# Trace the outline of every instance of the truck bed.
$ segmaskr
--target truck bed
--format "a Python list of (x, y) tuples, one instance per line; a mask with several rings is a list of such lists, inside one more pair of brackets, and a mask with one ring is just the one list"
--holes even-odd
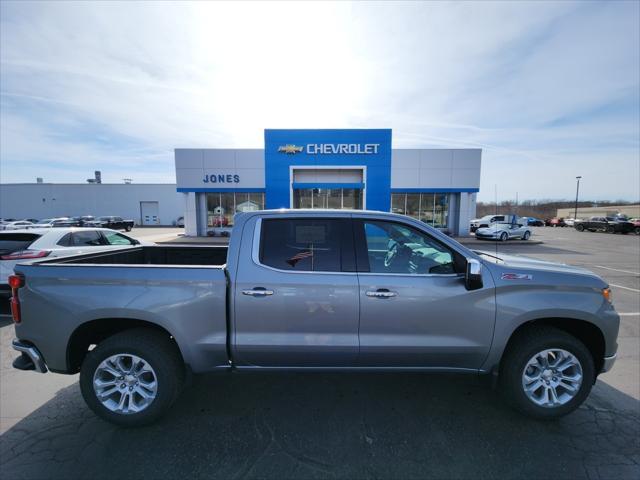
[(50, 369), (58, 372), (75, 373), (80, 366), (72, 361), (73, 354), (60, 347), (76, 335), (76, 328), (90, 320), (104, 319), (115, 323), (133, 319), (140, 323), (159, 326), (171, 334), (182, 347), (181, 353), (185, 362), (195, 371), (203, 371), (218, 367), (228, 368), (227, 343), (227, 280), (224, 266), (227, 254), (227, 246), (142, 246), (60, 258), (16, 266), (15, 270), (26, 277), (25, 286), (19, 290), (24, 321), (16, 327), (16, 332), (22, 340), (38, 345)]
[(58, 258), (37, 262), (39, 264), (76, 264), (131, 265), (150, 265), (201, 266), (221, 266), (226, 264), (228, 247), (224, 246), (182, 246), (155, 245), (106, 251), (68, 257)]

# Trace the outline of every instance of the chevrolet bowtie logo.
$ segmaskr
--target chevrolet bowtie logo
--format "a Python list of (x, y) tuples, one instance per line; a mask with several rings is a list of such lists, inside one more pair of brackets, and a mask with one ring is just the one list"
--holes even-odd
[(290, 154), (294, 154), (299, 153), (303, 151), (303, 147), (294, 145), (286, 144), (288, 145), (278, 147), (278, 152), (283, 153)]

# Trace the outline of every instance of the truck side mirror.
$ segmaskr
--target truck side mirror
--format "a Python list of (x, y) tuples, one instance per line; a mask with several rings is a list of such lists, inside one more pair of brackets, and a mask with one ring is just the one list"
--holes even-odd
[(465, 286), (467, 290), (473, 290), (482, 288), (483, 284), (482, 279), (482, 265), (479, 260), (473, 259), (468, 259), (466, 264), (465, 281)]

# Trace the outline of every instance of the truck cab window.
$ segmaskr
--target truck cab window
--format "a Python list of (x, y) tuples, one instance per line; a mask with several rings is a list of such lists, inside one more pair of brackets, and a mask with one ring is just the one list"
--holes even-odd
[(398, 223), (381, 221), (363, 221), (364, 233), (370, 273), (420, 274), (452, 274), (457, 273), (455, 253), (444, 245), (432, 238), (427, 234)]
[(338, 272), (342, 270), (341, 247), (341, 242), (345, 229), (341, 226), (344, 222), (340, 219), (263, 219), (260, 247), (260, 263), (283, 270), (302, 271), (334, 271)]

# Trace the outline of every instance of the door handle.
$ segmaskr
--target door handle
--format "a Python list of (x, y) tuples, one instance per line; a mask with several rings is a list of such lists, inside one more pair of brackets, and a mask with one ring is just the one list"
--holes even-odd
[(398, 295), (397, 292), (394, 292), (387, 289), (379, 289), (375, 291), (367, 291), (366, 294), (368, 297), (383, 298), (387, 298), (394, 297)]
[(259, 297), (269, 296), (274, 294), (274, 290), (268, 290), (262, 287), (257, 287), (251, 290), (243, 290), (242, 293), (244, 295)]

